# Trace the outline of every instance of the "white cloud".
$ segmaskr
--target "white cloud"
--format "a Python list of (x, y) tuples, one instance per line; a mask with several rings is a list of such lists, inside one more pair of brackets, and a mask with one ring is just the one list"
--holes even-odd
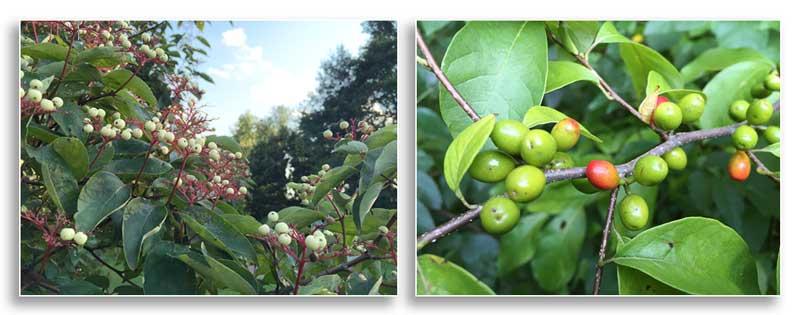
[(247, 36), (243, 28), (236, 28), (222, 33), (223, 41), (223, 45), (231, 47), (240, 47), (246, 45)]

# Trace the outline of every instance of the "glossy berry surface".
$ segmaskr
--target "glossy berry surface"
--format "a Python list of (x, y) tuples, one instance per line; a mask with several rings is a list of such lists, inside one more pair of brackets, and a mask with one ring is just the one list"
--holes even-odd
[(504, 120), (499, 120), (492, 131), (490, 136), (494, 144), (500, 149), (512, 155), (518, 155), (523, 138), (529, 130), (526, 126), (519, 121), (508, 119)]
[(700, 94), (696, 93), (690, 93), (685, 96), (679, 101), (678, 106), (680, 107), (682, 114), (682, 123), (686, 124), (688, 123), (692, 123), (700, 119), (704, 111), (705, 105), (705, 101), (704, 97)]
[(780, 91), (780, 78), (777, 73), (773, 72), (768, 75), (767, 76), (764, 81), (764, 84), (766, 88), (772, 91)]
[(685, 169), (687, 162), (687, 156), (685, 152), (682, 148), (678, 147), (669, 151), (661, 156), (667, 164), (669, 169), (679, 171)]
[(775, 143), (780, 142), (780, 127), (774, 126), (770, 126), (765, 129), (764, 133), (764, 137), (767, 141), (767, 142), (771, 144)]
[(772, 104), (768, 100), (764, 99), (758, 99), (753, 102), (747, 111), (747, 119), (748, 123), (756, 125), (764, 124), (768, 123), (771, 118), (774, 111)]
[(670, 100), (666, 97), (662, 95), (657, 96), (656, 105), (660, 105), (661, 103), (670, 102)]
[(619, 176), (616, 167), (608, 161), (602, 160), (591, 160), (586, 168), (586, 176), (589, 182), (595, 187), (601, 190), (609, 190), (615, 188), (619, 185)]
[(557, 150), (557, 146), (556, 141), (550, 133), (540, 129), (535, 129), (528, 132), (523, 139), (520, 148), (520, 155), (527, 163), (535, 166), (542, 167), (552, 160)]
[(496, 197), (487, 201), (483, 206), (480, 213), (480, 218), (482, 226), (488, 233), (495, 234), (503, 234), (511, 230), (519, 222), (520, 216), (520, 210), (513, 200), (503, 197)]
[(571, 118), (565, 118), (554, 125), (551, 131), (551, 134), (555, 140), (559, 151), (565, 151), (571, 149), (578, 141), (580, 137), (580, 126), (578, 122)]
[(510, 172), (506, 178), (505, 183), (506, 189), (510, 198), (517, 202), (527, 202), (537, 199), (543, 190), (546, 182), (545, 174), (537, 167), (528, 165), (524, 165), (516, 168)]
[(643, 228), (647, 225), (649, 218), (649, 209), (645, 199), (638, 195), (632, 194), (625, 197), (620, 204), (619, 209), (619, 216), (624, 226), (632, 230), (639, 230)]
[(730, 105), (729, 110), (729, 115), (731, 119), (737, 122), (741, 122), (747, 119), (747, 112), (750, 106), (750, 103), (744, 100), (736, 100)]
[(650, 186), (657, 185), (665, 179), (668, 173), (668, 166), (665, 160), (658, 156), (652, 155), (648, 155), (638, 160), (634, 168), (634, 177), (636, 181), (645, 186)]
[(740, 150), (748, 150), (753, 148), (757, 145), (758, 139), (758, 135), (754, 128), (747, 125), (742, 125), (737, 128), (732, 135), (733, 143), (736, 148)]
[(680, 107), (675, 104), (671, 102), (666, 102), (658, 105), (657, 106), (653, 113), (652, 121), (658, 128), (669, 131), (669, 130), (673, 130), (680, 126), (683, 119)]
[(483, 182), (492, 183), (501, 181), (515, 168), (516, 164), (512, 157), (498, 150), (481, 151), (476, 157), (469, 168), (469, 174), (475, 179)]
[(742, 182), (746, 180), (749, 176), (751, 169), (751, 162), (747, 154), (743, 151), (738, 151), (730, 158), (728, 165), (728, 171), (730, 178), (736, 181)]

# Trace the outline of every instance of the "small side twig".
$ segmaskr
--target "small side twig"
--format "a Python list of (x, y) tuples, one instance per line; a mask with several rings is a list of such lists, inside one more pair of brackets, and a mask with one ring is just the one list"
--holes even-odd
[(777, 183), (780, 183), (780, 177), (774, 172), (770, 170), (766, 166), (752, 151), (747, 151), (747, 154), (754, 163), (755, 163), (760, 174), (762, 174), (768, 177)]
[(613, 224), (614, 213), (619, 187), (613, 189), (611, 193), (608, 211), (603, 232), (598, 255), (598, 260), (596, 266), (596, 270), (594, 279), (593, 292), (594, 295), (598, 295), (602, 278), (602, 274), (608, 241), (608, 236)]

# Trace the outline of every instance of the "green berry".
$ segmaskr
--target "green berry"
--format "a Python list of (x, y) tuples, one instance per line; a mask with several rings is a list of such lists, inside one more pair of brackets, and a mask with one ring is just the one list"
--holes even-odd
[(772, 144), (775, 143), (780, 142), (780, 127), (774, 126), (768, 126), (764, 132), (764, 136), (768, 143)]
[(482, 151), (476, 156), (469, 169), (469, 174), (475, 179), (484, 182), (490, 183), (502, 181), (515, 167), (516, 165), (515, 161), (510, 156), (503, 152), (498, 150)]
[(768, 100), (764, 99), (758, 99), (753, 102), (747, 111), (747, 119), (749, 124), (758, 125), (764, 124), (768, 123), (771, 118), (774, 111), (772, 104)]
[(505, 180), (505, 184), (509, 197), (516, 202), (527, 202), (537, 199), (543, 190), (546, 182), (545, 174), (537, 167), (528, 165), (524, 165), (516, 168), (509, 173)]
[(780, 84), (781, 84), (779, 75), (775, 72), (773, 72), (768, 75), (767, 76), (764, 81), (764, 84), (766, 88), (772, 91), (780, 91)]
[(683, 119), (682, 114), (680, 107), (675, 104), (671, 102), (665, 102), (658, 105), (657, 106), (653, 113), (653, 121), (656, 126), (661, 129), (668, 131), (676, 129), (681, 123)]
[(748, 150), (753, 148), (757, 145), (758, 139), (757, 133), (754, 128), (747, 125), (742, 125), (737, 128), (734, 132), (732, 136), (734, 145), (737, 149), (742, 150)]
[(651, 186), (656, 185), (665, 179), (668, 173), (668, 166), (665, 160), (658, 156), (652, 155), (648, 155), (638, 160), (634, 168), (634, 177), (636, 181), (645, 186)]
[(480, 213), (480, 218), (482, 226), (488, 233), (495, 234), (503, 234), (511, 230), (519, 222), (520, 216), (520, 211), (517, 205), (510, 199), (502, 197), (496, 197), (487, 201), (483, 206)]
[(570, 168), (574, 167), (574, 162), (570, 156), (570, 155), (564, 152), (556, 152), (552, 160), (546, 165), (545, 169), (561, 169)]
[(622, 222), (628, 229), (635, 230), (639, 230), (645, 227), (649, 219), (649, 209), (645, 199), (638, 195), (632, 194), (625, 197), (620, 204), (619, 209), (619, 214)]
[(554, 125), (551, 131), (551, 134), (555, 140), (559, 151), (565, 151), (571, 149), (578, 141), (580, 137), (580, 126), (578, 122), (571, 118), (565, 118)]
[(687, 156), (685, 152), (682, 148), (678, 147), (669, 151), (661, 156), (665, 160), (667, 164), (669, 169), (678, 171), (682, 170), (686, 167), (687, 163)]
[(690, 93), (685, 96), (679, 101), (678, 106), (680, 107), (682, 114), (682, 123), (685, 124), (692, 123), (698, 120), (702, 115), (704, 111), (705, 103), (705, 99), (701, 94), (695, 93)]
[(741, 122), (747, 119), (747, 112), (750, 106), (750, 103), (744, 100), (736, 100), (730, 105), (729, 110), (729, 115), (731, 119), (737, 122)]
[(525, 136), (522, 141), (520, 149), (520, 154), (527, 163), (538, 167), (542, 167), (552, 160), (557, 150), (557, 146), (556, 141), (550, 133), (540, 129), (535, 129), (529, 131)]
[(509, 119), (498, 121), (491, 133), (491, 138), (494, 144), (500, 149), (512, 155), (519, 155), (522, 141), (529, 129), (525, 125), (518, 121)]

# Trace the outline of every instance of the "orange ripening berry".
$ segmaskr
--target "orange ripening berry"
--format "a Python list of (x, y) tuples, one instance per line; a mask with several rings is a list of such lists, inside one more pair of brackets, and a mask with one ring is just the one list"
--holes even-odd
[(597, 188), (603, 190), (610, 190), (616, 188), (619, 184), (619, 176), (616, 167), (610, 162), (603, 160), (591, 160), (586, 168), (586, 176), (590, 183)]
[(737, 151), (732, 157), (729, 162), (728, 166), (728, 170), (730, 178), (736, 181), (742, 182), (746, 180), (749, 176), (751, 169), (751, 162), (747, 154), (743, 151)]

